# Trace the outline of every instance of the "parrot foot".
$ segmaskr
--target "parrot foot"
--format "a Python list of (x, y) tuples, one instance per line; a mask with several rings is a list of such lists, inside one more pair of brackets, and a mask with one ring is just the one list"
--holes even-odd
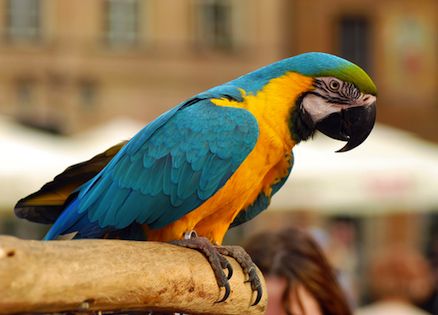
[[(208, 239), (204, 237), (198, 237), (195, 232), (189, 236), (185, 235), (184, 239), (172, 241), (171, 244), (196, 250), (202, 253), (208, 260), (211, 266), (215, 276), (218, 286), (225, 289), (225, 293), (221, 300), (216, 301), (216, 303), (220, 303), (225, 301), (229, 296), (231, 292), (228, 280), (232, 277), (233, 271), (231, 264), (228, 261)], [(228, 269), (228, 273), (229, 274), (225, 275), (224, 269)]]
[(244, 273), (248, 276), (248, 280), (245, 281), (251, 283), (251, 288), (253, 292), (257, 292), (256, 298), (254, 302), (251, 306), (257, 305), (260, 301), (263, 293), (262, 288), (261, 281), (256, 271), (256, 266), (249, 255), (242, 247), (238, 246), (216, 246), (216, 247), (220, 254), (234, 258), (238, 262), (242, 269)]

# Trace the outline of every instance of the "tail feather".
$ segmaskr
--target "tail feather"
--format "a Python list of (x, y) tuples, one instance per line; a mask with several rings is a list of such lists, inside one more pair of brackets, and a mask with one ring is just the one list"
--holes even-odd
[(50, 182), (46, 184), (38, 191), (18, 201), (14, 209), (16, 216), (38, 223), (51, 224), (60, 216), (64, 209), (76, 196), (75, 192), (85, 183), (98, 174), (120, 150), (127, 142), (127, 140), (112, 147), (100, 154), (87, 161), (70, 166), (65, 171), (58, 175)]
[(71, 202), (58, 218), (55, 223), (50, 229), (43, 239), (44, 240), (53, 240), (57, 238), (61, 235), (71, 233), (70, 228), (75, 225), (77, 221), (81, 220), (81, 216), (87, 215), (84, 213), (80, 213), (77, 211), (78, 199), (76, 199), (72, 202)]
[(93, 222), (90, 221), (86, 212), (79, 213), (78, 208), (79, 200), (76, 198), (71, 202), (59, 217), (43, 239), (46, 240), (52, 240), (61, 238), (65, 235), (71, 234), (75, 239), (94, 238), (100, 238), (110, 231), (111, 227), (104, 228), (100, 227), (97, 221)]

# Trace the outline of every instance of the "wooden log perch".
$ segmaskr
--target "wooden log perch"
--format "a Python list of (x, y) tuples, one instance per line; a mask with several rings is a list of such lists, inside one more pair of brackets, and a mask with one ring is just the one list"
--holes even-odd
[(234, 270), (234, 274), (230, 281), (231, 294), (228, 300), (222, 303), (215, 303), (225, 292), (218, 289), (211, 267), (203, 255), (195, 251), (164, 243), (109, 240), (93, 240), (51, 241), (47, 242), (23, 240), (7, 236), (0, 236), (0, 314), (21, 313), (80, 312), (130, 310), (149, 310), (182, 312), (192, 314), (263, 314), (267, 303), (266, 288), (259, 306), (250, 306), (255, 297), (252, 293), (240, 267), (234, 259), (228, 258)]

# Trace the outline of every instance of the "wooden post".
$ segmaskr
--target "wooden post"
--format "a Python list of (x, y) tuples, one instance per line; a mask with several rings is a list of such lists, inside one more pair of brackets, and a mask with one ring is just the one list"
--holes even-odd
[(223, 289), (219, 290), (210, 266), (201, 253), (165, 243), (109, 240), (39, 241), (20, 240), (10, 236), (0, 236), (0, 314), (19, 313), (75, 311), (138, 310), (155, 310), (202, 314), (263, 314), (267, 303), (266, 288), (259, 306), (249, 306), (254, 299), (249, 284), (244, 282), (245, 278), (240, 267), (234, 259), (228, 258), (234, 270), (234, 274), (230, 282), (231, 294), (228, 300), (222, 303), (215, 303), (223, 294)]

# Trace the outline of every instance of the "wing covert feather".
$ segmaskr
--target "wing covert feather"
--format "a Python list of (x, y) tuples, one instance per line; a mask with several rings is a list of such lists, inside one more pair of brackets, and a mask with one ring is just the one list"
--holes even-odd
[(258, 127), (257, 122), (250, 112), (242, 109), (216, 106), (208, 100), (200, 100), (196, 103), (181, 109), (171, 118), (148, 137), (144, 137), (141, 132), (134, 137), (119, 154), (86, 189), (86, 193), (81, 192), (78, 208), (80, 213), (86, 211), (91, 222), (98, 221), (99, 226), (121, 229), (135, 222), (149, 225), (153, 228), (160, 228), (178, 219), (199, 206), (221, 188), (237, 169), (254, 147), (258, 137)]

